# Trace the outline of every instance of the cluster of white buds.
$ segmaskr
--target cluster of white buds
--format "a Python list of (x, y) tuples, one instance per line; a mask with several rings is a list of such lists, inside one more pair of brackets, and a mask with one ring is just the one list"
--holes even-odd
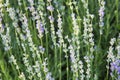
[[(107, 58), (108, 56), (108, 61), (109, 61), (113, 60), (114, 62), (113, 50), (115, 48), (113, 46), (116, 41), (116, 38), (112, 38), (110, 42), (110, 46), (109, 49), (108, 54)], [(112, 60), (109, 60), (110, 59)]]
[(20, 76), (19, 74), (19, 79), (22, 80), (26, 80), (25, 76), (23, 72), (21, 72)]
[(47, 0), (48, 4), (47, 5), (47, 9), (50, 13), (49, 18), (48, 16), (50, 23), (50, 28), (52, 41), (55, 47), (56, 45), (56, 35), (54, 25), (54, 19), (53, 14), (54, 8), (51, 3), (52, 0)]
[[(66, 43), (63, 43), (63, 52), (67, 53), (68, 52), (67, 45)], [(68, 57), (67, 54), (66, 57)]]
[(7, 10), (9, 13), (9, 15), (13, 22), (14, 23), (12, 23), (15, 28), (18, 27), (18, 20), (16, 16), (16, 12), (15, 9), (10, 7), (9, 9), (7, 6)]
[(22, 5), (21, 0), (16, 0), (18, 1), (18, 5), (21, 6)]
[[(108, 58), (107, 61), (108, 65), (107, 63), (107, 67), (106, 65), (108, 72), (110, 68), (110, 74), (113, 80), (114, 79), (119, 80), (120, 78), (120, 53), (119, 55), (120, 47), (120, 36), (119, 34), (118, 38), (112, 38), (110, 41), (110, 45), (107, 58)], [(114, 54), (114, 52), (115, 52), (115, 53)], [(115, 54), (116, 53), (118, 54)], [(110, 65), (110, 66), (109, 67), (109, 65)]]
[(80, 35), (79, 34), (79, 27), (77, 23), (77, 19), (75, 17), (75, 13), (72, 13), (71, 15), (72, 19), (73, 29), (73, 34), (76, 36)]
[(6, 7), (10, 4), (9, 0), (6, 0), (5, 4), (4, 2), (4, 7)]
[(84, 17), (84, 22), (83, 20), (84, 28), (84, 35), (83, 33), (84, 38), (84, 42), (85, 44), (89, 44), (93, 47), (91, 47), (91, 52), (93, 52), (94, 41), (93, 36), (94, 36), (93, 32), (92, 23), (90, 23), (90, 17), (92, 20), (93, 17), (94, 16), (89, 14), (89, 16), (88, 14), (89, 18)]
[(100, 31), (100, 35), (104, 34), (103, 33), (104, 20), (103, 22), (104, 15), (105, 13), (104, 14), (105, 6), (105, 1), (103, 0), (98, 0), (99, 2), (99, 4), (100, 8), (98, 12), (99, 12), (99, 19), (100, 19), (99, 23)]
[(41, 15), (40, 14), (39, 16), (40, 12), (43, 13), (41, 11), (39, 12), (36, 10), (34, 6), (34, 0), (28, 0), (29, 4), (30, 2), (30, 7), (27, 8), (30, 10), (30, 11), (32, 15), (33, 20), (36, 21), (36, 28), (38, 31), (38, 37), (41, 39), (43, 37), (44, 29), (44, 25), (42, 21), (40, 19)]
[(39, 52), (43, 54), (44, 54), (45, 50), (46, 49), (42, 46), (39, 46)]
[(84, 29), (83, 38), (85, 40), (83, 40), (87, 47), (88, 47), (88, 51), (86, 56), (84, 58), (87, 64), (86, 76), (87, 77), (85, 78), (89, 80), (91, 76), (92, 70), (91, 72), (91, 67), (94, 65), (91, 64), (93, 60), (94, 56), (93, 54), (94, 50), (94, 40), (93, 36), (94, 36), (93, 32), (92, 21), (94, 17), (94, 15), (90, 14), (89, 11), (88, 4), (88, 0), (82, 0), (83, 5), (86, 11), (86, 15), (83, 20)]
[(19, 72), (19, 67), (14, 56), (15, 55), (11, 55), (9, 59), (10, 64), (11, 63), (13, 63), (13, 66), (14, 64), (16, 68)]
[(28, 75), (29, 79), (33, 79), (32, 78), (34, 75), (33, 69), (29, 62), (29, 56), (30, 55), (26, 54), (26, 51), (25, 44), (22, 44), (22, 46), (24, 53), (22, 58), (24, 59), (22, 59), (24, 64), (26, 68), (26, 72), (30, 75)]
[(43, 65), (44, 70), (45, 74), (45, 79), (48, 80), (54, 80), (53, 76), (52, 78), (52, 73), (50, 72), (49, 71), (47, 67), (48, 63), (47, 62), (47, 58), (45, 58), (45, 59), (42, 65)]
[(32, 15), (32, 19), (35, 20), (40, 18), (40, 16), (39, 16), (37, 11), (35, 9), (34, 4), (34, 0), (28, 0), (28, 1), (30, 5), (31, 6), (27, 8), (30, 10), (30, 11)]
[(33, 65), (33, 67), (35, 71), (35, 73), (36, 73), (38, 78), (41, 78), (41, 74), (40, 67), (41, 69), (39, 61), (35, 61), (35, 65)]
[(87, 56), (87, 54), (84, 58), (86, 63), (87, 63), (87, 67), (86, 74), (86, 79), (90, 80), (88, 79), (90, 79), (92, 74), (91, 73), (91, 68), (92, 66), (91, 61), (92, 61), (94, 57), (92, 56)]
[(32, 77), (35, 76), (35, 72), (34, 74), (33, 69), (32, 64), (31, 66), (28, 59), (29, 57), (30, 56), (24, 53), (23, 56), (23, 61), (26, 68), (26, 72), (30, 75), (26, 76), (30, 79), (34, 78)]
[[(20, 20), (22, 23), (22, 29), (24, 33), (26, 33), (25, 37), (23, 36), (20, 38), (24, 41), (27, 40), (28, 42), (29, 48), (30, 46), (30, 51), (32, 51), (32, 56), (35, 60), (36, 57), (36, 59), (40, 59), (40, 54), (38, 53), (42, 53), (43, 54), (45, 50), (46, 49), (41, 46), (40, 45), (38, 49), (33, 42), (29, 27), (28, 26), (28, 21), (26, 16), (25, 15), (25, 14), (20, 13), (19, 16), (20, 16)], [(26, 59), (26, 63), (23, 64), (26, 64), (27, 70), (28, 73), (32, 75), (30, 76), (29, 74), (29, 79), (32, 79), (33, 75), (34, 77), (36, 73), (37, 75), (37, 77), (41, 79), (40, 63), (40, 62), (36, 60), (35, 63), (35, 65), (30, 65), (28, 59), (28, 57), (26, 56), (23, 58)], [(24, 46), (23, 49), (25, 49)], [(25, 55), (27, 55), (26, 53)]]
[(7, 6), (7, 10), (9, 14), (9, 15), (13, 22), (12, 25), (14, 26), (15, 30), (15, 35), (17, 36), (16, 39), (19, 46), (20, 44), (20, 40), (19, 42), (18, 35), (20, 35), (21, 34), (19, 25), (18, 24), (18, 20), (16, 14), (16, 10), (14, 8), (8, 7)]
[(88, 56), (85, 56), (84, 58), (87, 64), (87, 68), (86, 73), (87, 74), (86, 77), (88, 79), (90, 79), (91, 75), (91, 69), (90, 60)]
[(38, 37), (41, 39), (43, 36), (44, 31), (44, 27), (42, 26), (44, 26), (42, 22), (39, 20), (37, 20), (36, 23), (36, 27), (38, 31)]
[(79, 67), (80, 79), (80, 80), (84, 80), (85, 74), (84, 76), (84, 71), (83, 66), (84, 66), (82, 61), (80, 60), (78, 63)]
[(56, 80), (50, 76), (52, 75), (51, 72), (48, 72), (46, 75), (46, 80)]
[(71, 16), (72, 20), (73, 28), (73, 32), (72, 37), (73, 35), (72, 39), (73, 47), (74, 45), (75, 54), (77, 57), (76, 58), (78, 62), (80, 59), (80, 54), (79, 49), (80, 51), (80, 45), (79, 34), (80, 30), (78, 25), (77, 20), (75, 16), (75, 13), (72, 12)]
[(33, 54), (32, 55), (34, 58), (35, 56), (35, 52), (37, 49), (34, 43), (33, 44), (32, 36), (30, 32), (30, 30), (28, 26), (28, 22), (27, 18), (25, 14), (20, 13), (19, 16), (20, 16), (20, 20), (22, 23), (22, 29), (24, 33), (26, 33), (25, 37), (23, 38), (26, 38), (28, 42), (29, 48), (30, 46), (30, 52), (31, 50)]
[(3, 46), (4, 44), (4, 49), (5, 51), (9, 51), (12, 47), (11, 46), (11, 39), (9, 26), (8, 28), (6, 24), (7, 31), (5, 35), (1, 33), (0, 35), (1, 35)]
[(59, 40), (58, 41), (60, 45), (61, 47), (64, 42), (63, 37), (62, 33), (63, 34), (62, 21), (61, 15), (58, 10), (58, 21), (57, 19), (58, 25), (58, 31), (56, 33), (58, 36)]
[(78, 76), (74, 74), (77, 74), (78, 72), (78, 66), (77, 62), (78, 62), (76, 58), (75, 49), (73, 46), (73, 45), (70, 44), (68, 48), (70, 52), (71, 65), (71, 69), (74, 75), (73, 75), (75, 79), (76, 78), (77, 80)]
[(108, 53), (107, 57), (107, 61), (108, 65), (107, 64), (106, 68), (109, 69), (109, 64), (110, 62), (115, 60), (115, 57), (113, 53), (114, 47), (113, 46), (116, 41), (116, 38), (112, 38), (110, 41), (110, 45), (109, 50), (107, 53)]

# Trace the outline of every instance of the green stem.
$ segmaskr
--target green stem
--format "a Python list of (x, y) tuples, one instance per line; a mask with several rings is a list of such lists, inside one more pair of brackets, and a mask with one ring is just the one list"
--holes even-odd
[(116, 16), (117, 26), (118, 28), (119, 18), (118, 12), (119, 8), (118, 10), (119, 6), (119, 2), (120, 1), (116, 0), (116, 9), (117, 7), (116, 12)]
[(68, 56), (66, 51), (66, 55), (67, 65), (66, 71), (67, 69), (67, 80), (69, 80), (69, 69), (68, 60)]
[(62, 67), (61, 69), (62, 63), (61, 59), (62, 51), (62, 47), (60, 43), (60, 79), (58, 80), (63, 80), (61, 79), (62, 77), (61, 73)]

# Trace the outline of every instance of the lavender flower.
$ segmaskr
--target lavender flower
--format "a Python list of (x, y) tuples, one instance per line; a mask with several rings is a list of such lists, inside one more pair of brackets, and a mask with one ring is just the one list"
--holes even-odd
[(52, 23), (54, 22), (54, 17), (52, 16), (47, 17), (49, 18), (51, 24)]
[(36, 23), (36, 27), (38, 31), (39, 34), (38, 37), (41, 38), (43, 37), (44, 30), (43, 25), (40, 21), (41, 20), (37, 20)]
[(114, 70), (117, 74), (119, 79), (120, 79), (119, 77), (120, 73), (120, 60), (115, 60), (114, 62), (110, 63), (111, 67), (110, 66), (111, 71), (111, 75), (115, 74), (114, 73)]
[(103, 34), (102, 29), (102, 28), (104, 25), (103, 19), (105, 12), (104, 14), (105, 6), (105, 1), (103, 0), (99, 0), (99, 4), (100, 8), (98, 12), (99, 12), (99, 16), (100, 22), (99, 20), (100, 31), (100, 35), (102, 35)]
[(48, 10), (52, 12), (53, 10), (54, 12), (54, 7), (51, 5), (47, 7)]
[(48, 0), (46, 1), (51, 2), (53, 0)]
[(45, 50), (46, 49), (41, 46), (39, 46), (39, 49), (42, 54), (43, 54)]

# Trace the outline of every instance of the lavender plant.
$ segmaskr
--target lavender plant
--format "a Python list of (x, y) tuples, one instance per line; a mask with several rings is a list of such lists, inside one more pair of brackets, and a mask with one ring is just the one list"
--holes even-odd
[(0, 80), (120, 80), (120, 20), (119, 16), (120, 8), (119, 4), (120, 4), (119, 0), (0, 0)]

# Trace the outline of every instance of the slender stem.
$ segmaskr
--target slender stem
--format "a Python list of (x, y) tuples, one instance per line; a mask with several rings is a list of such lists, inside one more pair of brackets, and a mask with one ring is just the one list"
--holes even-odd
[(118, 12), (119, 8), (118, 10), (119, 6), (119, 2), (120, 1), (116, 0), (116, 9), (117, 7), (116, 12), (116, 16), (117, 26), (118, 28), (119, 18)]
[(66, 51), (66, 56), (67, 66), (66, 71), (67, 69), (67, 80), (69, 80), (69, 70), (68, 59), (68, 55)]
[(48, 35), (46, 31), (46, 51), (48, 57)]
[(62, 79), (61, 71), (62, 73), (61, 69), (62, 71), (62, 66), (61, 68), (62, 64), (61, 58), (62, 52), (62, 47), (60, 43), (60, 79), (58, 80), (62, 80), (61, 77)]

